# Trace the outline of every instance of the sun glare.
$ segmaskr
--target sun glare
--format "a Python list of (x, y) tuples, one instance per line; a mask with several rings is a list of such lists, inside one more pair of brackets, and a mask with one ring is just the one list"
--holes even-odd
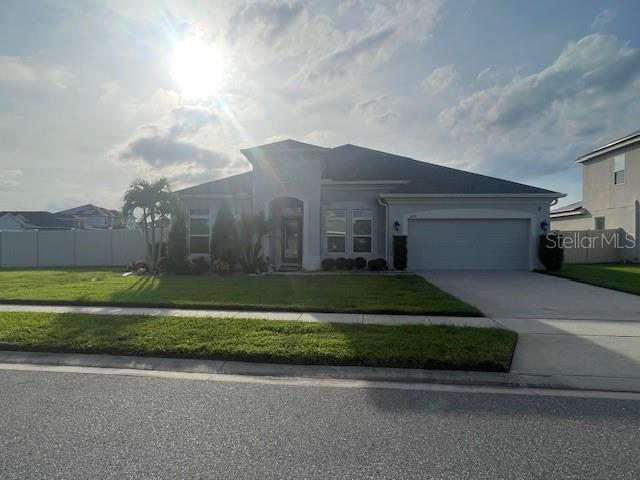
[(223, 59), (217, 51), (198, 39), (193, 38), (182, 41), (175, 46), (171, 62), (171, 73), (183, 96), (193, 99), (207, 98), (213, 95), (221, 86), (224, 76), (224, 70)]

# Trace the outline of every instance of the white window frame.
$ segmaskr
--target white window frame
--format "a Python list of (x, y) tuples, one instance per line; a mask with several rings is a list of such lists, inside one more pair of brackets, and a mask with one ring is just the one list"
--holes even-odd
[[(351, 245), (351, 250), (353, 254), (373, 254), (374, 236), (373, 234), (374, 230), (374, 211), (371, 209), (365, 209), (353, 209), (351, 212), (351, 237), (350, 241)], [(356, 220), (368, 220), (370, 224), (370, 231), (368, 235), (360, 234), (356, 234), (354, 228)], [(358, 238), (370, 238), (370, 246), (369, 251), (360, 251), (356, 252), (354, 247), (355, 239)], [(356, 217), (356, 212), (369, 212), (370, 216), (368, 217)]]
[[(626, 171), (626, 158), (625, 154), (620, 154), (622, 155), (617, 155), (613, 157), (614, 171), (614, 185), (621, 185), (625, 183)], [(622, 177), (621, 181), (618, 181), (618, 173), (622, 173), (621, 177)], [(616, 165), (619, 161), (622, 164), (622, 168), (620, 168)]]
[[(348, 218), (348, 213), (347, 209), (341, 208), (329, 208), (331, 209), (326, 209), (324, 221), (325, 223), (325, 246), (327, 254), (332, 255), (346, 255), (347, 251), (347, 246), (349, 237), (347, 232)], [(330, 234), (328, 227), (329, 213), (331, 212), (342, 212), (344, 215), (344, 233), (342, 234), (344, 241), (344, 247), (343, 251), (338, 252), (330, 251), (329, 246), (329, 237), (340, 237), (341, 235), (337, 234)]]
[[(206, 208), (191, 208), (189, 211), (189, 239), (188, 245), (189, 253), (193, 255), (210, 255), (211, 243), (211, 237), (210, 239), (211, 232), (210, 209)], [(207, 226), (208, 234), (191, 234), (191, 219), (207, 219)], [(199, 252), (195, 252), (195, 253), (191, 251), (191, 237), (207, 237), (207, 253)], [(195, 210), (207, 211), (207, 214), (194, 214), (191, 212)]]

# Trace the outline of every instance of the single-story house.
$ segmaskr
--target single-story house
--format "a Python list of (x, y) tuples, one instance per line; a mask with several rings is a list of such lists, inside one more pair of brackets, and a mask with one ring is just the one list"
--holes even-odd
[(69, 226), (55, 217), (52, 213), (44, 211), (0, 211), (0, 230), (18, 231), (37, 230), (69, 230)]
[(406, 236), (409, 269), (516, 269), (529, 270), (541, 267), (537, 253), (539, 237), (548, 230), (550, 205), (564, 194), (522, 184), (433, 164), (349, 144), (333, 148), (325, 148), (292, 140), (278, 142), (242, 150), (252, 167), (251, 171), (183, 189), (176, 193), (189, 210), (189, 242), (191, 256), (210, 254), (211, 228), (221, 205), (228, 201), (235, 215), (261, 211), (278, 227), (265, 239), (264, 252), (276, 266), (318, 271), (323, 258), (349, 257), (383, 258), (393, 266), (393, 236)]

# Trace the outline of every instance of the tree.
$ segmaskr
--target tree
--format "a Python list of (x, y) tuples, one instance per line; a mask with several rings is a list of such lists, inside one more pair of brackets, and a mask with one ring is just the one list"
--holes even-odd
[[(146, 248), (146, 262), (150, 270), (156, 271), (159, 263), (161, 246), (163, 242), (164, 226), (169, 218), (175, 199), (172, 193), (168, 179), (164, 177), (153, 181), (149, 181), (141, 178), (134, 179), (125, 193), (122, 214), (124, 218), (139, 213), (140, 225), (144, 228)], [(160, 241), (156, 243), (156, 233), (159, 228)]]
[(258, 273), (260, 269), (262, 242), (263, 237), (269, 232), (269, 224), (261, 212), (256, 214), (251, 214), (243, 215), (238, 223), (238, 227), (241, 250), (241, 263), (245, 273)]
[(238, 227), (229, 204), (225, 201), (218, 211), (211, 233), (211, 252), (214, 259), (223, 261), (232, 267), (237, 263), (239, 255), (239, 244), (237, 227)]
[(168, 263), (168, 267), (171, 272), (179, 274), (190, 272), (190, 266), (187, 260), (188, 253), (187, 244), (187, 236), (188, 232), (187, 225), (187, 216), (183, 206), (176, 201), (171, 217), (171, 228), (168, 235), (168, 247), (167, 251)]

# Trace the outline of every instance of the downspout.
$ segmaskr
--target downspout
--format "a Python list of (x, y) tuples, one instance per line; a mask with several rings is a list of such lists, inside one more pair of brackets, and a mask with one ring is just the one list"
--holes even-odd
[(384, 207), (385, 207), (385, 260), (387, 264), (389, 263), (388, 240), (389, 234), (388, 236), (389, 222), (389, 216), (388, 203), (387, 203), (380, 198), (378, 200), (378, 204)]
[(635, 233), (637, 237), (633, 239), (636, 245), (635, 257), (633, 260), (637, 263), (640, 256), (640, 203), (636, 200), (636, 229)]

